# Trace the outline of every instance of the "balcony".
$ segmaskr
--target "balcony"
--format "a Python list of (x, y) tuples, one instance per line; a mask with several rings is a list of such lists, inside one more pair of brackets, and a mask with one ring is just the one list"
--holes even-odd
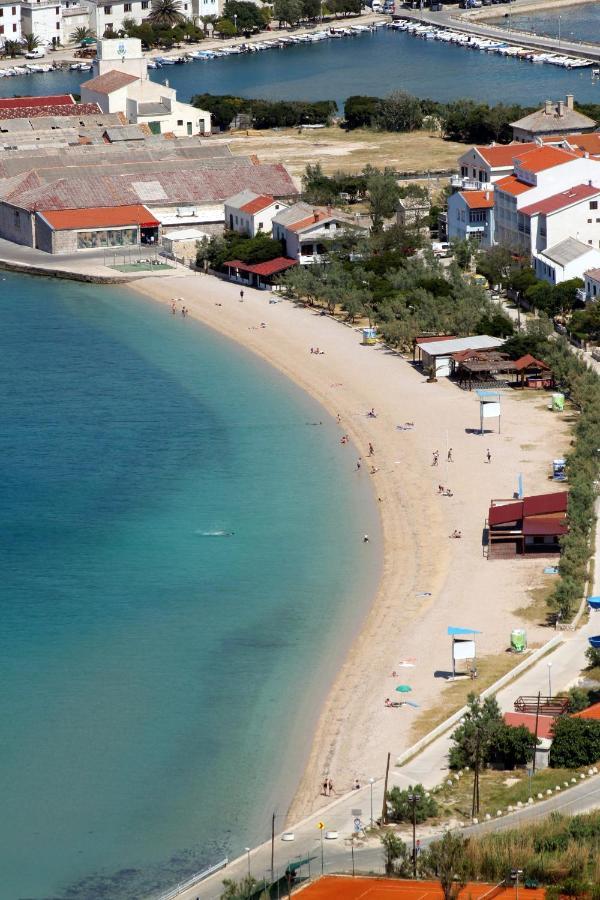
[(454, 175), (450, 177), (450, 185), (453, 190), (480, 190), (490, 186), (488, 182), (481, 182), (471, 178), (458, 175)]

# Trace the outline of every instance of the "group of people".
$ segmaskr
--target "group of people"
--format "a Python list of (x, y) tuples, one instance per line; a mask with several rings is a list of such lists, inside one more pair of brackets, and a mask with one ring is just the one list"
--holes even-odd
[(310, 349), (310, 353), (314, 355), (325, 355), (325, 351), (322, 350), (318, 347), (311, 347)]
[(334, 793), (333, 783), (331, 778), (326, 778), (323, 782), (322, 786), (322, 790), (321, 792), (323, 796), (330, 796)]
[(460, 530), (455, 529), (450, 535), (449, 537), (452, 538), (459, 539), (463, 536)]
[(441, 484), (438, 484), (438, 494), (445, 496), (452, 497), (453, 493), (449, 487), (446, 487)]
[[(177, 309), (175, 300), (171, 300), (171, 311), (172, 315), (176, 315)], [(188, 313), (188, 309), (183, 304), (180, 311), (183, 318), (187, 317)]]

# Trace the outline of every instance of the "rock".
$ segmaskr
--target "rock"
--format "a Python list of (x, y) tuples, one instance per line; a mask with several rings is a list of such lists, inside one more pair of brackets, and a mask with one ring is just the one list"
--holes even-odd
[(497, 817), (501, 817), (503, 815), (502, 810), (497, 810), (496, 815)]
[(540, 792), (538, 792), (537, 797), (539, 799), (543, 799), (543, 794)]
[(546, 791), (546, 795), (548, 796), (552, 795), (552, 789), (547, 789)]

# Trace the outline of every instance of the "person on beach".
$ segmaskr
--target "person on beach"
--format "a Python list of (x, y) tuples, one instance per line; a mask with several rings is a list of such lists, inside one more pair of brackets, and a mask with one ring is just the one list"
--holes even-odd
[(462, 536), (461, 531), (455, 529), (450, 536), (452, 538), (460, 539)]
[(370, 473), (372, 475), (376, 474), (379, 470), (379, 468), (375, 466), (371, 466)]
[(244, 298), (244, 291), (242, 288), (240, 291), (240, 302), (243, 302)]
[(486, 462), (489, 464), (491, 464), (491, 453), (489, 447), (486, 452)]
[(331, 796), (333, 792), (333, 783), (331, 779), (329, 777), (328, 782), (328, 795)]
[(452, 455), (452, 448), (449, 448), (447, 454), (447, 462), (449, 462), (449, 463), (454, 461)]
[(359, 790), (360, 788), (360, 784), (358, 779), (356, 778), (354, 782), (354, 788), (355, 790)]
[(174, 299), (172, 302), (171, 300), (171, 309), (172, 315), (175, 315), (176, 313), (176, 307)]
[(374, 454), (375, 453), (373, 444), (370, 441), (368, 445), (369, 449), (369, 455), (371, 458)]
[(438, 465), (439, 457), (439, 452), (440, 451), (436, 450), (433, 452), (432, 461), (432, 466), (436, 466)]
[(322, 792), (323, 796), (327, 796), (328, 779), (325, 779), (322, 786)]
[(339, 413), (336, 416), (336, 420), (339, 425), (341, 422), (341, 417)]
[(377, 416), (377, 415), (374, 408), (370, 408), (372, 409), (367, 413), (367, 417), (374, 418), (378, 417)]

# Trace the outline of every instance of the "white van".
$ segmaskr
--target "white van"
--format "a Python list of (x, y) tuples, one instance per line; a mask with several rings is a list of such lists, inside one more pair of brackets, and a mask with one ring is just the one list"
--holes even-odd
[(26, 53), (24, 58), (31, 59), (37, 59), (44, 58), (46, 54), (44, 48), (40, 47)]

